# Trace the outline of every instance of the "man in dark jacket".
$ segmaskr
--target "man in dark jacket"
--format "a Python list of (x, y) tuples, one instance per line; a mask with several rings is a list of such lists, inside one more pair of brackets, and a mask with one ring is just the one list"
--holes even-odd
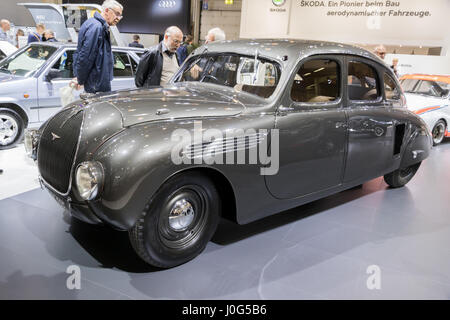
[(130, 47), (145, 48), (144, 47), (139, 41), (140, 41), (140, 36), (138, 35), (133, 35), (133, 42), (129, 43), (128, 47), (129, 46)]
[(178, 69), (180, 62), (176, 52), (182, 41), (183, 37), (182, 31), (177, 26), (170, 26), (165, 32), (163, 41), (156, 46), (149, 49), (141, 58), (136, 73), (135, 83), (137, 87), (144, 87), (157, 86), (166, 84), (173, 75)]
[(113, 78), (113, 66), (114, 62), (111, 45), (109, 26), (115, 26), (122, 18), (123, 7), (117, 1), (111, 0), (106, 0), (102, 5), (102, 13), (95, 12), (94, 16), (84, 22), (80, 29), (77, 49), (74, 55), (73, 69), (75, 77), (74, 81), (78, 84), (77, 89), (84, 85), (84, 91), (89, 93), (106, 92), (111, 91), (111, 82)]

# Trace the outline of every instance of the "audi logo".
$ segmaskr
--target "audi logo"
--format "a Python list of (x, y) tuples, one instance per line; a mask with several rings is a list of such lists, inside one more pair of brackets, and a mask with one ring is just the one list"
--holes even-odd
[(171, 8), (175, 7), (177, 3), (176, 2), (175, 0), (161, 0), (160, 2), (159, 0), (158, 6), (162, 8)]

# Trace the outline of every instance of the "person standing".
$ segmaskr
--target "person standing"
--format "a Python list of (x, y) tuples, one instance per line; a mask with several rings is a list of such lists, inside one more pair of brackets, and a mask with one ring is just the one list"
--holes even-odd
[(393, 58), (392, 63), (392, 65), (390, 66), (397, 78), (401, 77), (400, 76), (400, 73), (398, 64), (399, 60), (398, 58)]
[(42, 35), (44, 34), (45, 30), (45, 25), (42, 23), (38, 23), (36, 26), (36, 31), (29, 34), (27, 43), (40, 42), (42, 41)]
[(57, 39), (56, 39), (53, 31), (49, 29), (46, 29), (44, 33), (45, 41), (50, 42), (57, 42)]
[(207, 35), (205, 38), (205, 44), (216, 41), (221, 41), (226, 40), (226, 36), (225, 32), (221, 29), (217, 27), (209, 30)]
[(144, 47), (140, 42), (140, 36), (138, 35), (133, 35), (133, 42), (129, 43), (129, 45), (127, 46), (131, 47), (144, 48)]
[(1, 19), (3, 20), (0, 20), (0, 41), (6, 41), (14, 45), (14, 41), (10, 33), (11, 27), (11, 25), (9, 21), (5, 19)]
[(166, 84), (179, 68), (179, 59), (176, 52), (182, 41), (183, 35), (182, 30), (175, 26), (168, 27), (164, 34), (164, 39), (156, 46), (148, 50), (141, 58), (136, 73), (135, 83), (137, 87), (144, 87), (157, 86)]
[(382, 45), (378, 45), (380, 46), (375, 47), (374, 52), (374, 54), (378, 56), (381, 60), (384, 60), (386, 53), (386, 48)]
[[(226, 36), (225, 32), (221, 29), (217, 27), (209, 30), (205, 38), (205, 43), (203, 44), (207, 44), (216, 41), (221, 41), (226, 40)], [(199, 63), (193, 66), (190, 71), (190, 76), (195, 80), (199, 79), (200, 73), (203, 72), (204, 67), (205, 67), (204, 63), (200, 62)]]
[(101, 13), (95, 12), (93, 17), (85, 21), (81, 27), (79, 33), (77, 49), (74, 55), (73, 70), (75, 77), (72, 81), (78, 90), (83, 86), (86, 93), (108, 92), (111, 91), (111, 82), (113, 78), (113, 55), (111, 47), (110, 31), (109, 26), (115, 26), (122, 18), (123, 6), (115, 0), (105, 0), (102, 5), (102, 9)]
[(189, 55), (192, 50), (189, 53), (188, 48), (190, 46), (192, 46), (193, 38), (191, 35), (186, 35), (185, 41), (184, 42), (177, 50), (177, 52), (179, 59), (180, 64), (184, 62), (184, 61)]
[(23, 37), (25, 34), (23, 30), (22, 29), (18, 29), (15, 36), (15, 44), (16, 48), (17, 48), (21, 47), (19, 45), (19, 37)]

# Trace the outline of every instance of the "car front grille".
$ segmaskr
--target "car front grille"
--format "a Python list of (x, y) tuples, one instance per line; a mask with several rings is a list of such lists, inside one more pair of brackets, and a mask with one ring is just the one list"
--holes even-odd
[(40, 138), (38, 150), (38, 168), (43, 179), (57, 191), (64, 194), (68, 192), (69, 188), (72, 167), (77, 150), (79, 137), (83, 119), (83, 111), (74, 109), (68, 109), (59, 113), (49, 120)]

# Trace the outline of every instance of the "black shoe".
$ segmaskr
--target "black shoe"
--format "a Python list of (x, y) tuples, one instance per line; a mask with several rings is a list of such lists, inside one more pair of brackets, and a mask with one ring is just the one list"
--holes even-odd
[(3, 169), (0, 169), (0, 174), (3, 174)]

